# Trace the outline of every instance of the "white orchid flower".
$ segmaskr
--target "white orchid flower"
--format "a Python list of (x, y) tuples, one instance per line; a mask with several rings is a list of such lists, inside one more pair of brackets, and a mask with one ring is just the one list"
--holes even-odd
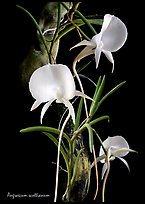
[(76, 90), (75, 82), (70, 70), (69, 69), (66, 65), (58, 64), (48, 64), (39, 68), (35, 71), (33, 73), (30, 78), (29, 85), (29, 89), (32, 95), (35, 99), (35, 101), (31, 108), (31, 110), (33, 110), (37, 108), (41, 103), (46, 103), (43, 107), (41, 113), (40, 121), (42, 124), (42, 120), (45, 113), (51, 104), (55, 101), (57, 102), (55, 103), (62, 103), (69, 109), (69, 113), (62, 125), (59, 136), (58, 147), (57, 160), (56, 179), (55, 192), (54, 201), (55, 203), (57, 199), (58, 187), (59, 163), (59, 162), (61, 143), (64, 128), (71, 115), (74, 124), (75, 122), (75, 112), (73, 107), (69, 100), (71, 100), (73, 97), (78, 96), (85, 97), (92, 100), (92, 99), (81, 92)]
[(71, 49), (79, 46), (86, 45), (86, 46), (79, 54), (76, 58), (76, 59), (74, 60), (79, 61), (83, 58), (92, 54), (95, 54), (96, 68), (98, 68), (99, 60), (100, 60), (101, 52), (103, 52), (108, 59), (113, 65), (112, 71), (113, 73), (114, 67), (114, 60), (112, 54), (112, 52), (114, 52), (120, 49), (124, 44), (127, 38), (128, 33), (125, 24), (117, 17), (113, 15), (107, 14), (104, 17), (103, 23), (102, 26), (100, 33), (99, 33), (92, 37), (92, 38), (90, 41), (84, 40), (79, 43), (71, 48)]
[[(108, 165), (106, 159), (108, 156), (109, 160), (109, 161), (114, 160), (116, 158), (120, 159), (126, 166), (130, 171), (129, 166), (126, 160), (123, 158), (121, 158), (125, 156), (130, 152), (135, 152), (134, 150), (130, 149), (128, 144), (126, 140), (121, 136), (112, 136), (114, 137), (109, 137), (103, 142), (103, 146), (100, 147), (99, 157), (97, 158), (100, 158), (100, 162), (103, 163), (104, 163), (102, 170), (102, 180), (104, 176), (104, 175), (108, 168)], [(106, 155), (103, 148), (104, 147), (105, 149), (108, 155)]]
[(29, 89), (35, 101), (31, 108), (31, 110), (33, 110), (37, 108), (41, 103), (46, 103), (43, 107), (41, 113), (40, 121), (42, 124), (42, 120), (45, 113), (51, 104), (55, 101), (57, 102), (55, 103), (62, 103), (69, 109), (69, 113), (72, 118), (74, 124), (75, 122), (75, 114), (74, 109), (72, 105), (69, 100), (71, 100), (74, 96), (78, 96), (85, 97), (90, 99), (92, 99), (87, 96), (81, 92), (76, 90), (74, 79), (71, 73), (71, 72), (67, 66), (60, 64), (48, 64), (39, 68), (35, 71), (33, 73), (30, 78), (29, 85)]

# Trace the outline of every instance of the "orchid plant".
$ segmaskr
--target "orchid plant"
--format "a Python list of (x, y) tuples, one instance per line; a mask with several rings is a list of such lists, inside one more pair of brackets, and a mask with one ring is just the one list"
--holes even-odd
[[(98, 76), (98, 80), (94, 83), (95, 85), (93, 97), (86, 95), (77, 67), (77, 63), (84, 58), (94, 54), (96, 63), (96, 68), (98, 68), (101, 54), (103, 52), (109, 61), (113, 64), (112, 73), (114, 69), (114, 61), (112, 53), (117, 51), (123, 46), (127, 39), (128, 34), (126, 26), (118, 17), (107, 13), (102, 20), (96, 17), (87, 19), (78, 9), (80, 2), (76, 3), (71, 3), (68, 7), (68, 2), (55, 2), (57, 5), (57, 10), (56, 14), (57, 22), (53, 28), (48, 23), (47, 28), (44, 28), (41, 21), (37, 23), (33, 16), (24, 8), (18, 5), (16, 6), (30, 16), (38, 30), (38, 35), (41, 40), (43, 52), (47, 59), (42, 66), (35, 67), (33, 72), (31, 73), (28, 81), (30, 93), (35, 100), (30, 110), (35, 110), (40, 104), (45, 103), (41, 111), (40, 118), (40, 126), (27, 127), (19, 131), (23, 133), (39, 131), (46, 135), (57, 147), (57, 156), (54, 201), (55, 203), (58, 198), (59, 172), (61, 164), (60, 163), (60, 155), (61, 153), (66, 164), (67, 180), (66, 190), (61, 199), (66, 202), (83, 201), (87, 196), (91, 184), (90, 180), (92, 168), (94, 167), (96, 171), (96, 192), (93, 199), (97, 199), (98, 187), (98, 168), (99, 162), (103, 163), (102, 174), (103, 185), (102, 190), (102, 202), (105, 202), (105, 190), (106, 182), (110, 169), (110, 162), (116, 158), (120, 159), (127, 167), (129, 170), (129, 165), (123, 157), (127, 155), (130, 152), (136, 152), (130, 148), (125, 138), (121, 136), (107, 136), (105, 141), (102, 140), (95, 128), (98, 122), (105, 120), (109, 121), (109, 116), (107, 115), (97, 116), (97, 111), (103, 102), (116, 91), (126, 83), (124, 81), (118, 84), (107, 93), (103, 94), (106, 76)], [(55, 44), (59, 42), (62, 38), (74, 29), (76, 29), (81, 37), (81, 41), (70, 49), (80, 46), (86, 46), (76, 57), (71, 68), (66, 65), (57, 63), (56, 57), (59, 47), (57, 47), (55, 55), (53, 55)], [(43, 126), (43, 119), (48, 109), (54, 102), (63, 104), (65, 111), (61, 118), (57, 128), (47, 126)], [(88, 131), (87, 137), (89, 142), (87, 152), (83, 141), (84, 137), (83, 132)], [(91, 38), (86, 35), (81, 27), (83, 25), (87, 26), (88, 30), (92, 31), (92, 35)], [(73, 127), (69, 133), (65, 132), (65, 128), (70, 125), (68, 123), (72, 123)], [(83, 112), (83, 104), (84, 102), (86, 118), (83, 121), (81, 120)], [(76, 111), (73, 105), (79, 98), (81, 97)], [(98, 34), (93, 26), (102, 26)], [(99, 154), (96, 152), (94, 147), (99, 144), (100, 148)], [(64, 23), (62, 19), (62, 14), (67, 15), (67, 19)], [(76, 90), (76, 81), (78, 81), (80, 86), (80, 90)], [(50, 33), (52, 34), (52, 38), (49, 42), (47, 38)], [(93, 161), (90, 160), (89, 154), (93, 155)], [(88, 99), (91, 104), (88, 110)], [(64, 118), (65, 114), (68, 110), (68, 115)], [(93, 137), (97, 138), (97, 144)]]

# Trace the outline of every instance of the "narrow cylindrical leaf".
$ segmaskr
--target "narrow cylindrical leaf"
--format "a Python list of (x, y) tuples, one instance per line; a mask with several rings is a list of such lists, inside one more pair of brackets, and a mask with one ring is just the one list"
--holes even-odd
[(106, 119), (109, 120), (109, 116), (108, 115), (104, 115), (104, 116), (99, 117), (95, 119), (89, 123), (91, 126), (101, 121)]
[(103, 97), (99, 102), (99, 107), (101, 103), (105, 100), (116, 91), (123, 85), (127, 82), (125, 81), (124, 81), (122, 82), (116, 86), (106, 94), (105, 93), (105, 97), (104, 95)]
[(94, 98), (94, 105), (93, 102), (90, 109), (90, 113), (89, 114), (91, 118), (95, 113), (98, 107), (98, 103), (100, 99), (104, 88), (105, 82), (105, 75), (104, 75), (102, 80), (100, 84), (100, 80), (102, 79), (99, 78), (96, 89), (94, 96), (93, 100)]
[(76, 119), (74, 129), (75, 132), (79, 126), (80, 122), (80, 120), (82, 109), (83, 104), (83, 100), (81, 97), (80, 102), (78, 108)]
[[(57, 146), (58, 146), (58, 140), (51, 134), (47, 132), (43, 132), (43, 134), (44, 134), (48, 137), (49, 137), (50, 140), (54, 142), (53, 143)], [(61, 145), (60, 150), (60, 151), (66, 163), (66, 166), (68, 166), (68, 157), (65, 151)]]
[[(24, 129), (21, 129), (20, 132), (23, 133), (34, 132), (38, 131), (43, 132), (48, 132), (53, 133), (59, 135), (60, 134), (60, 130), (59, 130), (55, 128), (44, 126), (34, 126), (32, 127), (28, 127)], [(64, 133), (63, 132), (63, 136), (66, 140), (67, 138), (67, 140), (70, 145), (70, 139), (68, 135)]]
[(94, 142), (93, 136), (93, 132), (92, 127), (88, 124), (84, 125), (87, 127), (89, 135), (89, 148), (91, 153), (92, 153)]

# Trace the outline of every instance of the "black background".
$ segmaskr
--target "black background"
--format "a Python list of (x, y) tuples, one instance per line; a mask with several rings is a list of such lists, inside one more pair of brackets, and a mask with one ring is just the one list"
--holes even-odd
[[(98, 70), (94, 68), (95, 62), (92, 62), (89, 69), (85, 71), (95, 82), (99, 75), (106, 74), (106, 92), (122, 81), (128, 82), (106, 101), (102, 106), (97, 114), (109, 114), (111, 119), (109, 124), (103, 122), (97, 126), (98, 131), (104, 140), (108, 136), (121, 135), (127, 139), (131, 149), (137, 150), (139, 154), (129, 153), (126, 158), (132, 171), (129, 173), (126, 167), (118, 160), (111, 162), (111, 169), (106, 188), (106, 201), (113, 202), (141, 201), (143, 196), (144, 174), (144, 105), (144, 77), (143, 73), (144, 65), (144, 57), (141, 50), (144, 44), (143, 35), (143, 25), (142, 14), (140, 11), (140, 5), (121, 6), (123, 4), (113, 5), (97, 5), (95, 1), (81, 3), (79, 9), (84, 14), (94, 14), (103, 15), (109, 13), (118, 17), (126, 24), (128, 31), (128, 38), (125, 44), (120, 50), (113, 54), (115, 62), (114, 74), (111, 74), (111, 64), (102, 54)], [(30, 126), (39, 125), (39, 120), (40, 108), (34, 112), (29, 111), (34, 100), (29, 93), (23, 89), (19, 80), (18, 67), (24, 58), (35, 38), (35, 31), (29, 19), (16, 8), (14, 8), (6, 25), (7, 42), (3, 49), (4, 59), (2, 56), (2, 61), (4, 61), (1, 80), (4, 81), (1, 86), (2, 102), (2, 129), (1, 136), (4, 141), (4, 147), (2, 144), (2, 176), (0, 200), (13, 200), (7, 197), (8, 192), (12, 194), (30, 194), (37, 193), (51, 195), (45, 200), (53, 201), (55, 181), (55, 165), (51, 163), (56, 161), (56, 155), (57, 149), (47, 137), (41, 134), (23, 134), (18, 131), (23, 128)], [(82, 48), (74, 49), (70, 53), (68, 49), (80, 41), (76, 31), (74, 31), (75, 38), (72, 41), (72, 35), (68, 35), (62, 39), (57, 59), (57, 63), (61, 63), (71, 67), (74, 57)], [(22, 0), (15, 2), (29, 10), (37, 20), (42, 7), (46, 1), (37, 2)], [(93, 175), (91, 179), (92, 184), (86, 201), (91, 201), (94, 194), (96, 185)], [(60, 181), (60, 197), (64, 193), (65, 185), (64, 177), (65, 173), (61, 172)], [(93, 86), (85, 83), (86, 94), (92, 96)], [(101, 201), (101, 182), (99, 182), (99, 194), (96, 200)], [(28, 199), (31, 200), (44, 200), (38, 198)]]

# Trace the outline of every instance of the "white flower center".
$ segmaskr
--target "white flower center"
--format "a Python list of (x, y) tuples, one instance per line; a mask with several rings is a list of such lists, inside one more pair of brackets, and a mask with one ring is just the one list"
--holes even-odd
[(103, 45), (104, 45), (102, 41), (101, 40), (98, 44), (98, 47), (102, 49)]
[(56, 96), (55, 94), (56, 99), (56, 103), (63, 103), (63, 96), (62, 89), (58, 87), (55, 91), (56, 91)]

